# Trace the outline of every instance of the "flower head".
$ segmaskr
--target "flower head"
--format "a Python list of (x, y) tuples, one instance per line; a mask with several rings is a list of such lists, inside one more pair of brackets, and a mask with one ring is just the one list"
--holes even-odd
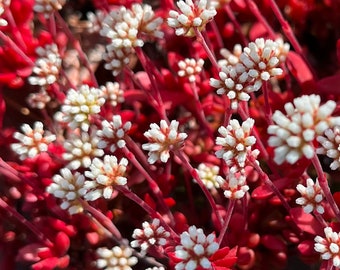
[(275, 124), (268, 127), (268, 133), (272, 135), (269, 139), (268, 144), (275, 148), (274, 153), (274, 160), (277, 164), (281, 164), (285, 161), (291, 164), (295, 163), (303, 156), (310, 159), (314, 156), (315, 150), (312, 144), (318, 135), (322, 135), (325, 130), (334, 126), (340, 124), (340, 117), (330, 117), (337, 104), (333, 101), (329, 101), (322, 105), (320, 105), (320, 96), (316, 95), (304, 96), (294, 99), (292, 103), (285, 104), (286, 115), (279, 111), (275, 111), (272, 117)]
[(5, 9), (9, 7), (11, 0), (1, 0), (0, 3), (0, 27), (3, 26), (7, 26), (8, 24), (8, 22), (3, 18), (1, 18), (5, 11)]
[(229, 173), (228, 177), (225, 179), (220, 176), (218, 176), (216, 180), (219, 184), (219, 185), (224, 191), (224, 196), (229, 199), (241, 199), (246, 194), (249, 189), (249, 187), (246, 183), (246, 176), (242, 174), (239, 174)]
[(46, 91), (42, 88), (39, 92), (29, 94), (26, 101), (28, 105), (32, 108), (43, 109), (47, 106), (45, 105), (51, 101), (51, 98)]
[(60, 174), (53, 175), (53, 182), (46, 189), (47, 192), (54, 195), (55, 197), (63, 200), (61, 207), (63, 209), (68, 209), (70, 214), (74, 214), (82, 212), (83, 210), (82, 206), (78, 199), (82, 197), (86, 192), (86, 188), (85, 190), (84, 183), (85, 177), (78, 172), (72, 173), (68, 168), (64, 168), (60, 170)]
[(149, 222), (143, 222), (142, 227), (143, 225), (143, 229), (135, 229), (132, 236), (135, 240), (131, 241), (131, 246), (135, 248), (140, 247), (143, 252), (147, 251), (147, 249), (151, 246), (162, 246), (166, 244), (168, 237), (169, 239), (170, 233), (166, 231), (165, 231), (164, 227), (160, 226), (160, 220), (156, 218), (152, 221), (151, 225)]
[(176, 35), (195, 36), (194, 28), (196, 28), (200, 31), (204, 29), (206, 24), (214, 17), (217, 13), (214, 7), (208, 5), (207, 0), (195, 0), (194, 2), (191, 0), (181, 0), (177, 2), (177, 6), (180, 11), (170, 10), (169, 15), (167, 22), (170, 27), (175, 28)]
[(42, 122), (35, 122), (32, 129), (28, 124), (24, 124), (20, 127), (23, 133), (17, 132), (14, 133), (13, 137), (19, 141), (21, 141), (17, 143), (13, 143), (11, 146), (12, 150), (18, 154), (20, 159), (24, 159), (28, 157), (32, 158), (42, 152), (46, 152), (48, 149), (48, 145), (52, 142), (56, 140), (56, 136), (45, 131)]
[(88, 168), (91, 164), (91, 160), (95, 157), (99, 157), (104, 155), (104, 151), (98, 147), (99, 138), (95, 135), (95, 131), (92, 131), (90, 134), (86, 132), (78, 132), (72, 133), (68, 139), (64, 143), (65, 152), (63, 155), (63, 159), (69, 161), (67, 167), (74, 170), (78, 169), (80, 167)]
[(105, 100), (101, 95), (101, 90), (97, 88), (90, 87), (87, 85), (82, 85), (78, 90), (72, 89), (68, 90), (67, 96), (61, 108), (61, 110), (64, 115), (64, 121), (69, 123), (67, 124), (73, 129), (80, 127), (84, 131), (88, 131), (90, 123), (90, 117), (100, 112), (100, 107), (104, 104)]
[(178, 129), (179, 122), (175, 120), (171, 121), (169, 126), (165, 120), (160, 120), (160, 126), (154, 123), (150, 124), (150, 129), (143, 135), (150, 141), (142, 145), (142, 149), (149, 151), (148, 156), (149, 156), (148, 161), (151, 164), (155, 163), (157, 160), (161, 160), (162, 162), (166, 163), (170, 156), (170, 150), (174, 150), (178, 149), (182, 147), (183, 143), (187, 136), (187, 134), (183, 133), (178, 133), (177, 129)]
[(33, 7), (33, 10), (38, 13), (42, 13), (47, 17), (49, 17), (51, 13), (52, 13), (55, 11), (61, 10), (66, 1), (64, 0), (35, 0), (35, 3)]
[(97, 249), (96, 252), (98, 258), (96, 262), (96, 266), (100, 269), (117, 269), (132, 270), (131, 266), (134, 266), (138, 261), (136, 257), (131, 255), (133, 251), (131, 248), (127, 247), (122, 247), (116, 246), (111, 249), (109, 249), (102, 247)]
[(324, 238), (320, 236), (316, 236), (314, 240), (315, 242), (314, 248), (317, 252), (321, 253), (321, 258), (324, 260), (332, 260), (333, 266), (336, 267), (340, 267), (340, 234), (333, 231), (331, 227), (326, 227), (325, 229), (324, 227), (325, 238)]
[[(222, 158), (231, 169), (232, 173), (243, 169), (246, 165), (247, 156), (252, 147), (256, 141), (255, 137), (250, 135), (252, 129), (255, 121), (251, 118), (249, 118), (241, 124), (243, 125), (241, 127), (237, 119), (232, 119), (227, 127), (221, 126), (218, 130), (223, 137), (216, 137), (216, 144), (223, 147), (215, 153), (218, 158)], [(256, 149), (250, 153), (256, 157), (259, 153)]]
[(329, 158), (333, 159), (333, 161), (330, 165), (331, 170), (335, 170), (339, 169), (340, 165), (340, 127), (336, 125), (333, 129), (328, 129), (324, 132), (323, 136), (319, 136), (318, 135), (317, 140), (321, 145), (317, 150), (317, 154), (324, 154), (328, 156)]
[(115, 107), (119, 104), (123, 103), (124, 101), (124, 92), (120, 87), (119, 83), (117, 82), (107, 82), (105, 86), (101, 86), (100, 88), (102, 91), (102, 95), (101, 95), (105, 100), (105, 102), (110, 104), (114, 107)]
[(109, 146), (111, 152), (114, 152), (117, 148), (121, 148), (125, 147), (126, 144), (124, 138), (125, 135), (129, 130), (131, 126), (131, 122), (126, 122), (123, 126), (122, 122), (121, 117), (120, 115), (113, 115), (111, 123), (106, 120), (102, 121), (102, 127), (101, 129), (97, 131), (97, 135), (100, 139), (99, 144), (98, 142), (98, 147), (103, 149)]
[(196, 170), (199, 176), (203, 183), (208, 189), (217, 188), (219, 187), (219, 183), (217, 181), (219, 171), (219, 167), (217, 166), (211, 166), (204, 164), (206, 163), (201, 163)]
[(85, 171), (85, 176), (93, 180), (90, 181), (86, 181), (85, 186), (87, 190), (91, 190), (85, 195), (85, 200), (93, 201), (103, 196), (106, 199), (110, 199), (114, 191), (115, 185), (126, 185), (127, 181), (126, 177), (124, 177), (128, 163), (127, 159), (123, 158), (118, 162), (117, 158), (114, 156), (105, 155), (103, 161), (98, 158), (94, 158), (89, 168), (91, 171)]
[(219, 246), (215, 239), (215, 235), (212, 233), (207, 236), (204, 233), (202, 229), (191, 226), (188, 230), (184, 232), (180, 235), (180, 239), (181, 245), (176, 246), (175, 256), (182, 261), (176, 264), (175, 270), (194, 270), (200, 267), (204, 269), (211, 269), (211, 263), (208, 258), (218, 250)]
[(306, 180), (306, 186), (301, 185), (303, 184), (298, 184), (296, 188), (302, 196), (296, 199), (296, 203), (302, 206), (305, 213), (310, 213), (316, 210), (319, 214), (323, 214), (324, 212), (324, 208), (321, 203), (322, 203), (323, 199), (323, 193), (319, 184), (318, 181), (315, 184), (313, 180), (309, 178), (309, 179)]
[(198, 60), (186, 58), (187, 59), (179, 61), (178, 66), (179, 67), (178, 76), (183, 77), (188, 77), (189, 81), (191, 82), (195, 82), (196, 80), (196, 75), (200, 73), (202, 70), (204, 64), (204, 60), (202, 59), (198, 59)]
[(50, 85), (56, 82), (59, 76), (62, 61), (58, 51), (58, 48), (56, 44), (50, 44), (43, 47), (39, 47), (35, 50), (39, 57), (35, 62), (35, 66), (33, 67), (33, 71), (34, 75), (30, 76), (28, 80), (30, 84), (35, 85), (45, 86)]

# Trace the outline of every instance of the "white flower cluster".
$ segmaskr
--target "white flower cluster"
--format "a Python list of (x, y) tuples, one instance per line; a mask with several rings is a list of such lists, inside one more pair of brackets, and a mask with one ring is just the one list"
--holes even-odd
[(134, 54), (134, 47), (143, 47), (145, 39), (154, 38), (162, 38), (164, 33), (159, 30), (159, 28), (163, 21), (161, 17), (156, 17), (151, 6), (146, 4), (142, 5), (137, 3), (132, 5), (131, 10), (123, 6), (110, 12), (104, 19), (102, 22), (102, 28), (99, 33), (110, 40), (109, 44), (105, 47), (107, 52), (103, 57), (106, 62), (105, 69), (112, 70), (113, 75), (117, 75), (125, 65), (129, 64), (131, 55)]
[(88, 168), (91, 164), (92, 158), (96, 157), (100, 157), (104, 155), (104, 151), (98, 148), (99, 138), (95, 135), (95, 131), (90, 132), (92, 133), (83, 132), (78, 129), (75, 132), (71, 133), (68, 139), (64, 143), (65, 152), (62, 156), (64, 160), (69, 161), (67, 167), (71, 169), (75, 170), (81, 167)]
[(64, 200), (61, 204), (61, 208), (65, 210), (67, 209), (70, 214), (74, 214), (82, 212), (83, 208), (81, 204), (78, 199), (82, 197), (86, 192), (84, 185), (85, 177), (78, 172), (72, 173), (68, 168), (64, 168), (60, 170), (60, 174), (54, 175), (52, 179), (54, 181), (46, 189), (47, 192), (54, 195), (55, 197)]
[(0, 27), (3, 26), (7, 26), (8, 24), (8, 22), (3, 18), (1, 18), (4, 13), (5, 13), (5, 9), (9, 7), (11, 0), (4, 0), (0, 1)]
[(101, 197), (107, 199), (111, 199), (114, 189), (116, 185), (126, 185), (127, 181), (126, 177), (124, 177), (128, 163), (127, 159), (123, 158), (119, 162), (115, 156), (105, 155), (103, 160), (98, 158), (94, 158), (89, 168), (91, 171), (85, 171), (85, 176), (93, 180), (90, 181), (85, 181), (85, 188), (90, 191), (83, 197), (89, 201), (94, 201)]
[(102, 95), (101, 95), (105, 100), (106, 103), (110, 103), (113, 107), (115, 107), (119, 104), (123, 103), (124, 101), (124, 92), (120, 87), (119, 83), (117, 82), (108, 82), (104, 85), (106, 86), (101, 86), (100, 88), (102, 91)]
[(226, 94), (231, 101), (231, 108), (235, 110), (238, 108), (238, 103), (241, 101), (248, 101), (250, 98), (249, 94), (254, 91), (258, 91), (262, 86), (263, 81), (268, 81), (271, 77), (275, 77), (281, 75), (283, 71), (278, 67), (280, 63), (283, 63), (289, 50), (289, 45), (280, 39), (273, 41), (269, 39), (258, 38), (254, 42), (250, 42), (247, 47), (243, 48), (243, 53), (240, 45), (235, 45), (232, 53), (226, 49), (221, 50), (221, 53), (224, 58), (218, 62), (221, 67), (218, 79), (210, 78), (210, 84), (211, 86), (218, 89), (217, 94), (221, 95)]
[(286, 161), (291, 164), (295, 163), (303, 156), (310, 160), (314, 156), (315, 152), (313, 143), (318, 135), (322, 135), (324, 131), (335, 126), (340, 125), (340, 117), (331, 117), (331, 116), (337, 104), (333, 101), (328, 101), (324, 104), (320, 106), (320, 96), (316, 95), (304, 95), (304, 96), (293, 99), (293, 103), (290, 102), (284, 105), (286, 115), (280, 111), (275, 111), (272, 117), (273, 121), (276, 124), (268, 126), (268, 133), (271, 135), (267, 143), (274, 148), (274, 160), (277, 164), (281, 164)]
[(195, 28), (200, 31), (204, 29), (207, 23), (212, 20), (217, 13), (214, 7), (208, 5), (208, 0), (195, 0), (194, 2), (191, 0), (181, 0), (177, 2), (177, 6), (180, 11), (170, 10), (169, 15), (167, 22), (170, 27), (175, 28), (176, 35), (195, 36)]
[(41, 88), (39, 92), (35, 93), (30, 93), (27, 98), (26, 101), (28, 105), (32, 108), (43, 109), (47, 106), (45, 105), (51, 101), (51, 98), (47, 92), (42, 88)]
[(219, 184), (217, 181), (218, 176), (219, 172), (219, 168), (218, 166), (206, 165), (205, 163), (201, 163), (196, 170), (200, 179), (201, 179), (204, 185), (209, 189), (215, 188), (219, 188)]
[(338, 126), (333, 127), (335, 128), (329, 129), (325, 131), (323, 136), (319, 136), (318, 135), (317, 140), (321, 145), (317, 150), (317, 154), (322, 154), (326, 155), (330, 158), (334, 160), (333, 161), (330, 165), (331, 170), (335, 170), (339, 169), (340, 165), (340, 127)]
[(106, 120), (102, 121), (102, 127), (101, 129), (97, 131), (97, 135), (100, 139), (99, 144), (98, 142), (98, 147), (103, 149), (109, 146), (110, 151), (113, 153), (117, 148), (121, 148), (125, 147), (126, 143), (124, 139), (125, 136), (131, 127), (131, 122), (126, 122), (123, 126), (122, 121), (122, 120), (120, 115), (113, 115), (111, 123)]
[(88, 31), (91, 33), (99, 33), (99, 32), (102, 27), (102, 23), (105, 17), (105, 13), (102, 11), (97, 9), (95, 12), (96, 13), (91, 12), (87, 12), (87, 17), (89, 24)]
[(183, 77), (188, 77), (189, 81), (191, 82), (195, 82), (196, 80), (196, 75), (198, 75), (202, 70), (204, 64), (204, 60), (202, 59), (201, 58), (196, 61), (196, 60), (191, 58), (187, 58), (178, 62), (179, 71), (178, 72), (178, 76)]
[(250, 154), (256, 158), (259, 153), (258, 149), (251, 151), (251, 147), (255, 144), (256, 138), (250, 135), (252, 129), (255, 121), (251, 118), (249, 118), (241, 124), (243, 125), (239, 124), (238, 120), (234, 119), (230, 120), (229, 125), (226, 127), (221, 126), (217, 131), (224, 137), (216, 137), (216, 144), (223, 147), (215, 153), (218, 158), (222, 158), (226, 163), (230, 169), (230, 172), (234, 173), (239, 171), (243, 171), (246, 164), (247, 159), (247, 155)]
[(315, 251), (321, 253), (321, 258), (324, 260), (332, 260), (332, 263), (334, 267), (340, 267), (340, 234), (333, 231), (331, 227), (326, 227), (325, 229), (324, 227), (325, 238), (324, 238), (320, 236), (316, 236), (314, 240), (315, 242), (314, 247)]
[(302, 206), (305, 213), (310, 213), (316, 210), (319, 214), (323, 214), (324, 212), (324, 208), (321, 203), (322, 203), (323, 199), (323, 193), (319, 184), (317, 180), (315, 184), (314, 181), (310, 178), (306, 180), (306, 186), (301, 185), (303, 184), (298, 184), (296, 188), (297, 190), (301, 195), (301, 197), (297, 198), (296, 201), (297, 204)]
[(224, 196), (229, 199), (239, 199), (243, 198), (249, 189), (249, 187), (246, 183), (246, 176), (242, 174), (238, 175), (237, 175), (233, 173), (229, 173), (228, 177), (225, 179), (220, 176), (218, 176), (216, 180), (219, 184), (219, 185), (224, 192)]
[(97, 249), (96, 252), (98, 258), (96, 261), (96, 267), (100, 269), (115, 270), (132, 270), (131, 266), (134, 266), (138, 261), (137, 257), (133, 256), (132, 255), (133, 251), (131, 248), (127, 247), (122, 247), (116, 246), (111, 249), (109, 249), (102, 247)]
[(45, 131), (42, 122), (35, 122), (33, 125), (33, 130), (28, 124), (24, 124), (20, 127), (23, 132), (24, 133), (16, 132), (12, 136), (20, 142), (11, 144), (11, 149), (17, 154), (18, 154), (20, 159), (23, 160), (27, 158), (27, 157), (32, 158), (38, 155), (39, 153), (48, 151), (48, 145), (52, 142), (56, 140), (56, 136)]
[(62, 61), (58, 51), (58, 48), (56, 44), (49, 44), (44, 47), (38, 47), (36, 50), (37, 55), (39, 56), (35, 62), (35, 66), (34, 66), (32, 71), (34, 75), (32, 75), (27, 79), (31, 85), (38, 85), (44, 87), (48, 86), (56, 82), (59, 76)]
[(105, 103), (105, 99), (101, 95), (101, 90), (97, 88), (91, 87), (87, 85), (81, 85), (78, 90), (72, 89), (68, 89), (67, 96), (61, 108), (61, 112), (64, 114), (63, 121), (68, 123), (68, 126), (73, 129), (80, 127), (83, 131), (87, 132), (89, 128), (91, 116), (98, 114), (101, 110), (101, 106)]
[(165, 230), (163, 226), (160, 226), (160, 220), (156, 218), (154, 219), (153, 219), (151, 225), (150, 223), (145, 221), (142, 225), (144, 229), (134, 229), (132, 237), (136, 240), (133, 240), (130, 244), (133, 248), (140, 247), (142, 251), (142, 252), (146, 252), (150, 246), (164, 246), (167, 242), (167, 238), (171, 237), (170, 236), (170, 233)]
[(184, 232), (180, 235), (180, 239), (181, 245), (176, 246), (175, 256), (182, 261), (175, 265), (175, 270), (194, 270), (200, 268), (207, 269), (211, 269), (211, 263), (208, 258), (218, 250), (219, 246), (216, 240), (215, 234), (212, 233), (207, 236), (204, 233), (202, 229), (191, 226), (188, 230)]
[(33, 10), (38, 13), (42, 13), (47, 17), (49, 17), (51, 13), (52, 13), (55, 11), (61, 10), (63, 6), (66, 2), (66, 0), (35, 0), (34, 7), (33, 5)]
[(165, 120), (160, 120), (160, 126), (154, 123), (150, 124), (150, 129), (144, 133), (144, 136), (150, 141), (142, 145), (143, 150), (149, 151), (148, 156), (149, 156), (148, 161), (150, 164), (154, 164), (155, 162), (159, 160), (166, 164), (170, 156), (170, 150), (175, 150), (181, 148), (188, 134), (182, 133), (178, 133), (179, 122), (175, 120), (171, 121), (169, 126)]

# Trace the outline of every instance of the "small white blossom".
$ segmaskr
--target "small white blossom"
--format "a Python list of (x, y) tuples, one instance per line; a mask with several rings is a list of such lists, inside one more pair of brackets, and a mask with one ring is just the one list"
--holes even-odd
[(120, 115), (113, 115), (111, 123), (106, 120), (102, 121), (102, 127), (101, 129), (97, 131), (97, 135), (100, 139), (99, 144), (98, 142), (98, 147), (103, 149), (109, 146), (110, 151), (114, 153), (117, 148), (121, 148), (125, 147), (126, 143), (124, 139), (125, 136), (131, 127), (131, 122), (126, 122), (123, 126), (122, 122), (121, 117)]
[(52, 13), (55, 11), (61, 10), (66, 1), (64, 0), (35, 0), (35, 3), (33, 7), (33, 10), (38, 13), (42, 13), (47, 17), (49, 17), (51, 13)]
[(274, 160), (277, 164), (281, 164), (285, 161), (291, 164), (295, 163), (303, 156), (310, 160), (314, 156), (315, 150), (312, 144), (313, 144), (317, 136), (322, 134), (327, 129), (340, 124), (340, 117), (330, 117), (337, 104), (333, 101), (329, 101), (322, 105), (320, 105), (320, 96), (316, 95), (304, 96), (294, 99), (292, 103), (285, 104), (286, 115), (280, 111), (275, 111), (272, 117), (273, 121), (276, 124), (268, 126), (268, 133), (271, 135), (267, 143), (274, 148)]
[(108, 82), (104, 85), (106, 86), (101, 86), (100, 88), (102, 91), (101, 95), (105, 100), (105, 102), (110, 104), (114, 107), (115, 107), (119, 104), (123, 103), (124, 101), (124, 92), (120, 87), (119, 83), (117, 82)]
[(318, 135), (317, 140), (321, 145), (317, 150), (317, 154), (322, 154), (326, 155), (330, 158), (334, 160), (333, 161), (330, 165), (331, 170), (335, 170), (339, 169), (340, 165), (340, 126), (336, 126), (332, 129), (328, 129), (325, 131), (323, 136), (319, 136)]
[(102, 23), (105, 17), (105, 13), (104, 12), (100, 10), (96, 10), (95, 13), (91, 12), (89, 12), (86, 14), (89, 22), (89, 26), (88, 29), (90, 33), (98, 33), (102, 27)]
[(85, 190), (84, 183), (85, 177), (78, 172), (72, 173), (68, 168), (64, 168), (60, 170), (60, 175), (58, 174), (54, 175), (52, 179), (53, 181), (46, 189), (47, 192), (54, 195), (55, 197), (63, 200), (62, 204), (60, 205), (62, 209), (68, 209), (70, 214), (74, 214), (79, 213), (83, 211), (83, 207), (78, 199), (82, 197), (86, 192), (86, 188)]
[(93, 180), (90, 181), (85, 181), (85, 188), (90, 191), (85, 195), (84, 199), (91, 201), (97, 200), (98, 198), (103, 197), (106, 199), (111, 199), (115, 186), (116, 185), (126, 185), (127, 181), (126, 177), (124, 177), (128, 163), (127, 159), (123, 158), (118, 162), (117, 158), (114, 156), (105, 155), (103, 161), (98, 158), (94, 158), (90, 166), (89, 167), (90, 171), (85, 171), (85, 176)]
[(230, 0), (210, 0), (209, 3), (209, 5), (217, 9), (221, 8), (226, 5), (230, 3), (232, 1)]
[(227, 127), (221, 126), (217, 131), (224, 137), (216, 137), (216, 145), (223, 147), (215, 153), (218, 158), (222, 158), (230, 168), (233, 173), (240, 170), (242, 171), (246, 165), (246, 163), (248, 152), (256, 158), (260, 151), (255, 150), (250, 153), (252, 147), (256, 141), (255, 137), (250, 135), (252, 129), (255, 121), (251, 118), (249, 118), (241, 124), (243, 125), (241, 127), (237, 119), (232, 119)]
[(165, 270), (165, 268), (163, 267), (154, 267), (150, 268), (146, 268), (145, 270)]
[(322, 203), (323, 199), (323, 193), (319, 184), (317, 180), (315, 184), (314, 181), (310, 178), (306, 180), (306, 186), (301, 185), (303, 184), (298, 184), (296, 188), (301, 195), (302, 196), (296, 199), (296, 203), (302, 206), (305, 213), (310, 213), (316, 210), (319, 214), (323, 214), (324, 212), (324, 208), (321, 203)]
[(175, 270), (194, 270), (200, 267), (204, 269), (211, 269), (211, 263), (208, 258), (218, 250), (219, 246), (216, 240), (215, 234), (212, 233), (207, 236), (204, 233), (202, 229), (191, 226), (188, 230), (184, 232), (180, 235), (180, 239), (181, 245), (176, 246), (175, 256), (182, 261), (175, 265)]
[(217, 181), (217, 179), (219, 171), (219, 167), (217, 166), (211, 166), (204, 164), (206, 163), (201, 163), (196, 170), (200, 178), (205, 186), (209, 189), (215, 188), (219, 188), (219, 184)]
[(5, 13), (5, 9), (9, 7), (11, 0), (1, 0), (0, 3), (0, 27), (2, 26), (6, 26), (8, 25), (8, 21), (7, 23), (6, 19), (2, 18), (3, 14)]
[(12, 136), (20, 142), (11, 144), (11, 147), (14, 152), (19, 155), (19, 158), (23, 160), (27, 158), (27, 157), (32, 158), (38, 155), (39, 153), (48, 151), (48, 145), (52, 142), (56, 140), (56, 136), (45, 131), (42, 122), (35, 122), (32, 129), (28, 124), (24, 124), (20, 127), (23, 133), (17, 132)]
[(136, 240), (134, 240), (130, 243), (133, 248), (140, 247), (142, 251), (142, 252), (146, 252), (150, 246), (163, 246), (167, 243), (167, 239), (170, 237), (170, 233), (166, 231), (165, 230), (163, 226), (160, 226), (160, 220), (156, 218), (152, 221), (151, 225), (149, 222), (143, 222), (142, 227), (143, 225), (143, 229), (134, 229), (132, 237)]
[(95, 131), (92, 131), (90, 134), (86, 132), (80, 132), (77, 130), (70, 135), (70, 136), (64, 143), (65, 152), (62, 156), (64, 160), (69, 161), (67, 167), (71, 169), (75, 170), (81, 167), (87, 168), (90, 167), (93, 158), (100, 157), (104, 155), (104, 151), (98, 148), (99, 138), (95, 135)]
[(65, 115), (63, 121), (68, 123), (69, 127), (73, 129), (80, 127), (84, 131), (88, 131), (90, 123), (90, 118), (94, 115), (100, 113), (101, 107), (105, 102), (105, 98), (101, 97), (101, 90), (97, 88), (90, 87), (87, 85), (81, 85), (78, 90), (71, 89), (67, 92), (67, 96), (61, 108), (61, 112)]
[(340, 234), (333, 231), (331, 227), (326, 227), (325, 229), (324, 227), (325, 238), (324, 238), (320, 236), (316, 236), (314, 239), (315, 242), (314, 247), (315, 251), (321, 253), (321, 258), (324, 260), (332, 260), (332, 263), (334, 267), (340, 267)]
[(51, 98), (46, 91), (42, 88), (38, 93), (32, 93), (28, 96), (26, 101), (31, 108), (42, 109), (43, 109), (47, 106), (45, 105), (51, 101)]
[(98, 259), (96, 260), (96, 264), (97, 268), (101, 269), (110, 270), (132, 270), (131, 266), (134, 266), (138, 261), (136, 257), (132, 255), (133, 251), (131, 248), (127, 247), (122, 247), (116, 246), (111, 249), (109, 249), (102, 247), (97, 249), (96, 252)]
[(198, 59), (198, 60), (186, 58), (187, 59), (182, 60), (178, 62), (179, 71), (178, 72), (178, 76), (183, 77), (187, 77), (191, 83), (196, 81), (196, 75), (198, 75), (202, 70), (204, 64), (204, 60), (202, 59)]
[(170, 27), (175, 28), (176, 35), (195, 36), (194, 28), (196, 28), (200, 31), (204, 29), (207, 23), (212, 20), (217, 13), (213, 6), (208, 6), (207, 0), (199, 0), (195, 1), (189, 0), (181, 0), (177, 2), (178, 11), (170, 10), (169, 15), (167, 22)]
[(223, 48), (220, 50), (220, 54), (222, 55), (224, 59), (222, 59), (218, 60), (218, 64), (220, 67), (224, 67), (229, 65), (234, 66), (238, 63), (240, 62), (240, 60), (239, 58), (242, 53), (242, 48), (240, 44), (235, 44), (232, 52), (225, 48)]
[(134, 55), (134, 50), (130, 48), (124, 48), (120, 49), (112, 48), (112, 46), (108, 45), (106, 47), (106, 51), (103, 55), (103, 59), (106, 63), (104, 64), (104, 68), (108, 70), (111, 70), (113, 75), (116, 76), (122, 71), (124, 67), (129, 65), (131, 63), (131, 59)]
[(171, 121), (169, 126), (165, 120), (160, 120), (160, 126), (154, 123), (150, 124), (150, 129), (143, 135), (150, 141), (142, 145), (143, 150), (149, 151), (148, 156), (149, 156), (148, 161), (151, 165), (152, 164), (159, 160), (164, 163), (166, 163), (170, 156), (170, 150), (175, 150), (181, 148), (188, 134), (182, 133), (178, 133), (177, 129), (178, 129), (179, 122), (175, 120)]
[(216, 181), (217, 181), (224, 192), (224, 196), (229, 199), (240, 199), (245, 196), (245, 195), (249, 189), (249, 187), (246, 183), (246, 176), (242, 174), (239, 174), (229, 173), (228, 177), (225, 179), (220, 176), (217, 177)]
[(219, 80), (212, 78), (210, 80), (210, 84), (212, 87), (217, 88), (217, 94), (221, 95), (225, 94), (231, 102), (231, 109), (235, 110), (238, 108), (238, 104), (242, 101), (249, 101), (250, 97), (249, 93), (256, 91), (252, 83), (247, 71), (243, 65), (238, 63), (234, 66), (230, 65), (226, 67), (223, 67), (219, 74)]
[(32, 71), (34, 75), (32, 75), (27, 79), (31, 85), (36, 85), (45, 86), (50, 85), (56, 82), (59, 76), (62, 61), (58, 51), (58, 48), (56, 44), (49, 44), (44, 47), (37, 47), (36, 52), (39, 56), (35, 62), (35, 66), (34, 66)]

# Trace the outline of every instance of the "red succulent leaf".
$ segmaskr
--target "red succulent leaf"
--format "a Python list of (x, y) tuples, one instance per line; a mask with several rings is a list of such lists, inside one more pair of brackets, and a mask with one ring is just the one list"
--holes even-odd
[(54, 249), (56, 253), (56, 254), (60, 256), (65, 254), (69, 248), (70, 246), (70, 240), (68, 236), (63, 232), (59, 232), (55, 238), (55, 244)]
[(278, 253), (279, 252), (286, 251), (286, 244), (283, 240), (283, 239), (276, 236), (275, 235), (267, 234), (268, 235), (263, 235), (261, 238), (261, 243), (267, 248), (273, 251)]
[(313, 215), (305, 213), (301, 207), (295, 207), (297, 208), (293, 208), (290, 210), (290, 214), (293, 219), (298, 227), (303, 231), (309, 233), (313, 235), (322, 235), (323, 233), (323, 228)]
[(231, 269), (236, 262), (237, 260), (237, 252), (238, 248), (237, 246), (231, 249), (229, 247), (225, 247), (220, 249), (213, 254), (209, 259), (212, 264), (214, 268), (214, 269), (223, 270)]
[(183, 213), (179, 212), (176, 212), (173, 214), (175, 222), (175, 226), (174, 230), (178, 233), (182, 233), (183, 231), (187, 230), (188, 226), (187, 218), (186, 217)]
[(270, 198), (273, 194), (273, 193), (272, 189), (268, 186), (264, 184), (260, 186), (259, 186), (252, 191), (251, 196), (252, 198), (262, 200)]
[(35, 243), (32, 244), (29, 244), (21, 248), (18, 253), (17, 258), (18, 261), (35, 262), (39, 261), (41, 259), (38, 253), (42, 248), (44, 249), (48, 249), (41, 244)]
[(240, 266), (241, 269), (251, 269), (252, 267), (255, 263), (255, 254), (254, 250), (247, 247), (241, 247), (238, 249), (237, 258), (237, 265)]
[(297, 248), (301, 255), (307, 257), (314, 256), (318, 253), (314, 250), (314, 241), (312, 240), (305, 240), (300, 243)]
[(328, 94), (335, 95), (339, 95), (340, 93), (339, 83), (340, 81), (340, 74), (334, 74), (336, 75), (326, 77), (322, 79), (320, 79), (317, 83), (317, 87), (318, 93), (327, 95)]
[(152, 198), (149, 193), (146, 193), (144, 196), (144, 200), (151, 208), (155, 210), (157, 206), (156, 203)]
[(314, 77), (311, 71), (305, 62), (301, 57), (300, 55), (292, 51), (290, 51), (287, 56), (287, 61), (286, 61), (288, 68), (300, 85), (303, 91), (307, 93), (316, 88), (316, 83), (315, 85)]

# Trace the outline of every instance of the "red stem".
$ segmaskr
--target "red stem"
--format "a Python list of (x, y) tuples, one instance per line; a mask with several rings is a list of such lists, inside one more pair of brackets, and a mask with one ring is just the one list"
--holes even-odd
[(221, 229), (220, 234), (217, 241), (220, 247), (222, 243), (226, 232), (229, 225), (230, 220), (235, 206), (236, 200), (230, 200), (227, 208), (225, 221), (223, 225), (222, 230)]

